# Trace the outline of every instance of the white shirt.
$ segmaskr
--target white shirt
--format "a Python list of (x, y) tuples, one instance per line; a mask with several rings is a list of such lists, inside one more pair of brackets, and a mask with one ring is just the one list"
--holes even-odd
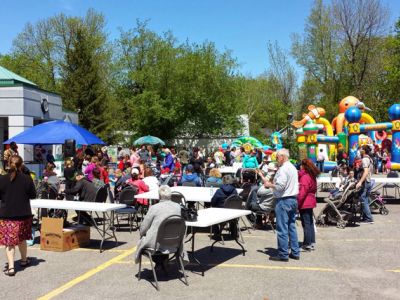
[(298, 195), (299, 189), (298, 178), (298, 174), (297, 170), (294, 166), (290, 161), (286, 161), (278, 170), (275, 176), (274, 181), (275, 187), (273, 190), (275, 199), (286, 197), (291, 197), (289, 196), (295, 197)]
[(159, 183), (158, 179), (154, 176), (149, 176), (144, 178), (143, 177), (143, 182), (144, 181), (147, 186), (148, 184), (149, 190), (151, 190), (158, 189), (159, 187)]

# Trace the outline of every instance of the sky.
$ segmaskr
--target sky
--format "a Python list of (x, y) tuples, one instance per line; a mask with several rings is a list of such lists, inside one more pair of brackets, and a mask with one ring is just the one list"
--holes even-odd
[[(277, 41), (280, 46), (289, 53), (291, 44), (291, 34), (296, 33), (302, 34), (304, 30), (304, 25), (313, 4), (313, 0), (224, 0), (121, 0), (17, 0), (4, 2), (0, 6), (0, 54), (8, 53), (12, 47), (12, 41), (23, 29), (28, 22), (33, 24), (40, 20), (62, 13), (73, 16), (84, 16), (89, 8), (93, 8), (105, 16), (107, 23), (106, 29), (111, 40), (117, 39), (119, 35), (119, 28), (126, 30), (135, 27), (136, 20), (149, 20), (148, 27), (158, 33), (170, 30), (180, 42), (188, 41), (198, 43), (208, 40), (215, 43), (217, 49), (221, 51), (230, 50), (240, 65), (239, 69), (242, 74), (255, 77), (266, 71), (268, 67), (268, 58), (267, 45), (268, 41)], [(400, 0), (388, 0), (382, 2), (389, 7), (391, 15), (389, 23), (391, 26), (400, 15)], [(296, 71), (301, 78), (301, 68), (295, 66)]]

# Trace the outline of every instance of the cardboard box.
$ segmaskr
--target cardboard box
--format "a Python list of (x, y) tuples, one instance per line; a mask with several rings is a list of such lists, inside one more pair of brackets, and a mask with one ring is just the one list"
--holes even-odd
[(51, 218), (43, 217), (42, 220), (41, 232), (40, 241), (40, 249), (50, 251), (62, 252), (81, 247), (86, 246), (90, 243), (90, 227), (81, 225), (72, 226), (67, 228), (63, 228), (63, 218)]

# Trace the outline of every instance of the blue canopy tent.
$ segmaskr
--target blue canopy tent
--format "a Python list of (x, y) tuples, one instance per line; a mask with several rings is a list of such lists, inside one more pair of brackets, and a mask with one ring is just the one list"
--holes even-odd
[(60, 120), (55, 121), (51, 121), (37, 125), (28, 129), (4, 142), (3, 144), (9, 144), (14, 141), (18, 144), (28, 144), (32, 145), (39, 144), (47, 145), (56, 144), (64, 144), (65, 140), (72, 139), (76, 141), (76, 144), (85, 145), (94, 145), (96, 144), (101, 145), (106, 144), (95, 135), (83, 128), (75, 124)]

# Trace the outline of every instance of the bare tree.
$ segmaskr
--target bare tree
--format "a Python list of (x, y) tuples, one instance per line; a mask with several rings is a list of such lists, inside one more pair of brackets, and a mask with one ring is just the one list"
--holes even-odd
[(282, 102), (286, 105), (292, 104), (293, 96), (295, 92), (296, 86), (296, 76), (295, 72), (293, 68), (290, 64), (288, 60), (287, 54), (281, 49), (275, 40), (275, 43), (269, 42), (267, 46), (269, 58), (270, 66), (268, 73), (269, 77), (274, 81), (276, 81), (278, 88), (278, 96)]
[(351, 78), (351, 82), (353, 86), (353, 90), (361, 93), (372, 62), (374, 58), (373, 56), (375, 47), (379, 46), (379, 37), (385, 34), (388, 17), (388, 9), (382, 5), (379, 0), (333, 0), (333, 12), (337, 26), (337, 30), (338, 38), (343, 41), (345, 59), (348, 61), (349, 71)]

